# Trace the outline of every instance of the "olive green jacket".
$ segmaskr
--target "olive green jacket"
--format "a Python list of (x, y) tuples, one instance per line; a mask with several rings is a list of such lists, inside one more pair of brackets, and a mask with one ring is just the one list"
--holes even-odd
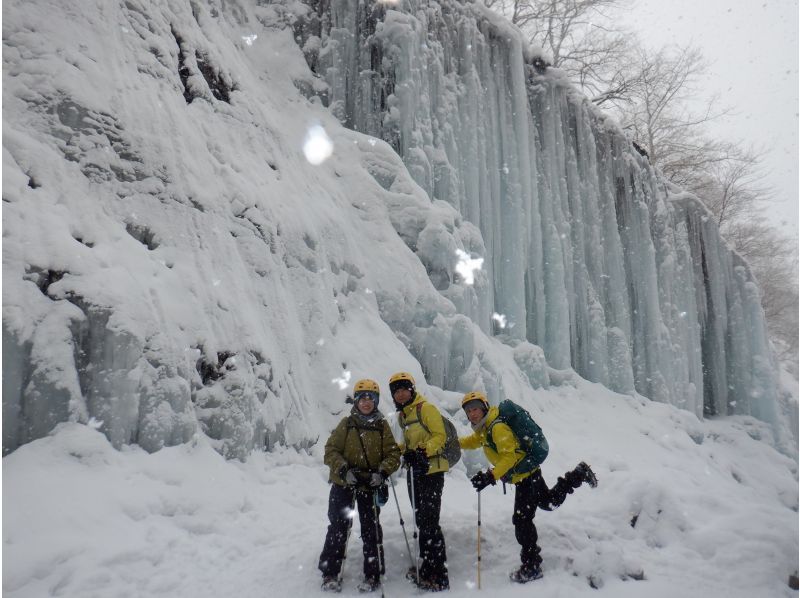
[(398, 469), (400, 461), (400, 451), (387, 421), (380, 412), (374, 422), (368, 422), (352, 411), (336, 427), (327, 441), (325, 447), (324, 462), (330, 469), (329, 481), (340, 486), (346, 486), (341, 474), (344, 469), (355, 468), (365, 474), (369, 472), (382, 472), (386, 477)]

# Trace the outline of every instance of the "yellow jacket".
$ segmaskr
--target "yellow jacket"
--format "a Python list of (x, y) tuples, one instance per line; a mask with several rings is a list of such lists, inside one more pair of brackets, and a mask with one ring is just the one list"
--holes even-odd
[[(440, 472), (449, 470), (449, 463), (440, 455), (446, 443), (446, 433), (441, 414), (435, 406), (427, 402), (424, 396), (417, 393), (413, 400), (403, 407), (399, 414), (399, 422), (403, 430), (403, 441), (400, 446), (401, 451), (423, 448), (430, 462), (428, 474)], [(418, 419), (417, 405), (421, 405), (419, 412), (421, 423)]]
[[(459, 438), (459, 443), (462, 449), (476, 449), (482, 447), (487, 458), (493, 466), (492, 472), (495, 479), (500, 480), (525, 457), (525, 452), (521, 450), (519, 442), (509, 426), (501, 420), (492, 426), (492, 422), (499, 416), (499, 408), (495, 406), (489, 409), (485, 422), (481, 429), (468, 436)], [(531, 475), (538, 467), (531, 472), (513, 473), (511, 477), (511, 483), (516, 484)], [(488, 437), (487, 432), (491, 427), (491, 438)]]

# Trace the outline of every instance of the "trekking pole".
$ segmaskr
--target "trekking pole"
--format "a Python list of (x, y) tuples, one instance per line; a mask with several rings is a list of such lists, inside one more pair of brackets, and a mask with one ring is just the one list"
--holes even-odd
[(416, 577), (418, 587), (420, 583), (418, 557), (418, 553), (419, 545), (418, 538), (417, 521), (416, 523), (417, 514), (415, 496), (415, 489), (413, 468), (409, 467), (408, 471), (408, 475), (410, 475), (411, 499), (414, 524), (414, 529), (413, 536), (415, 544), (414, 549), (414, 566)]
[(477, 532), (477, 584), (479, 591), (481, 588), (481, 504), (480, 491), (478, 494), (478, 509)]
[(384, 594), (383, 577), (382, 571), (383, 569), (383, 560), (382, 556), (383, 548), (382, 536), (380, 533), (379, 517), (377, 505), (378, 497), (377, 489), (373, 494), (373, 510), (375, 523), (376, 545), (378, 564), (378, 578), (381, 591), (381, 598), (385, 598)]
[(343, 577), (343, 572), (344, 568), (347, 558), (347, 548), (353, 525), (355, 502), (355, 493), (353, 496), (353, 502), (349, 506), (348, 516), (349, 522), (346, 535), (344, 547), (344, 551), (339, 573), (338, 578), (339, 584), (341, 585)]
[(401, 511), (399, 506), (399, 502), (396, 494), (395, 485), (392, 476), (389, 476), (389, 481), (390, 479), (393, 494), (398, 512), (399, 519), (401, 527), (404, 537), (407, 548), (407, 552), (411, 567), (413, 570), (415, 567), (413, 560), (412, 553), (405, 528), (403, 519)]

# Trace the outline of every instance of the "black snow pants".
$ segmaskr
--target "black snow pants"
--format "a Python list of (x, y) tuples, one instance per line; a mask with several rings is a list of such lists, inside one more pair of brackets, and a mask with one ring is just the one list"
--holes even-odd
[[(357, 489), (332, 484), (329, 497), (328, 514), (329, 524), (322, 552), (319, 559), (318, 567), (324, 577), (339, 577), (345, 555), (347, 539), (354, 518), (353, 507), (357, 505), (364, 556), (363, 570), (365, 578), (376, 579), (385, 572), (385, 563), (382, 542), (382, 529), (379, 522), (380, 508), (374, 504), (374, 489)], [(380, 547), (380, 560), (377, 556)]]
[[(406, 475), (409, 496), (415, 508), (415, 519), (419, 532), (419, 546), (421, 561), (419, 573), (421, 579), (434, 582), (445, 587), (449, 585), (445, 540), (439, 523), (443, 488), (444, 484), (444, 472), (420, 475), (413, 474), (413, 470), (409, 470)], [(412, 499), (411, 485), (411, 475), (414, 475), (414, 495)]]
[(521, 563), (524, 568), (539, 568), (542, 560), (538, 543), (538, 534), (534, 522), (534, 518), (537, 507), (550, 511), (561, 505), (569, 494), (582, 484), (584, 478), (579, 472), (572, 471), (565, 473), (563, 477), (559, 477), (553, 489), (548, 488), (541, 475), (541, 471), (537, 469), (533, 474), (516, 484), (513, 521), (516, 538), (521, 547)]

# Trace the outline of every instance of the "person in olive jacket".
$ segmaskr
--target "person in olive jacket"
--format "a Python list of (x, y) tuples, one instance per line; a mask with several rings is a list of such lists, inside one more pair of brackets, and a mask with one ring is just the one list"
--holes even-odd
[(350, 414), (341, 421), (333, 431), (325, 446), (324, 462), (330, 469), (329, 481), (331, 485), (328, 508), (329, 523), (323, 549), (319, 559), (319, 568), (323, 576), (322, 590), (341, 591), (341, 570), (351, 526), (354, 503), (358, 508), (364, 559), (363, 567), (364, 579), (358, 587), (359, 591), (372, 591), (380, 587), (380, 576), (385, 572), (381, 528), (379, 518), (380, 511), (378, 495), (387, 492), (385, 482), (389, 475), (398, 469), (400, 461), (400, 451), (387, 421), (378, 409), (380, 391), (377, 382), (363, 378), (354, 385), (354, 404)]
[(416, 523), (419, 529), (419, 542), (421, 562), (418, 573), (412, 568), (407, 576), (417, 582), (420, 588), (429, 591), (449, 590), (449, 581), (445, 540), (439, 523), (445, 472), (449, 470), (448, 461), (441, 455), (447, 439), (443, 420), (440, 411), (416, 391), (414, 378), (408, 372), (399, 372), (390, 377), (390, 389), (398, 414), (399, 423), (403, 430), (403, 461), (408, 470), (406, 478), (410, 498), (414, 506)]

